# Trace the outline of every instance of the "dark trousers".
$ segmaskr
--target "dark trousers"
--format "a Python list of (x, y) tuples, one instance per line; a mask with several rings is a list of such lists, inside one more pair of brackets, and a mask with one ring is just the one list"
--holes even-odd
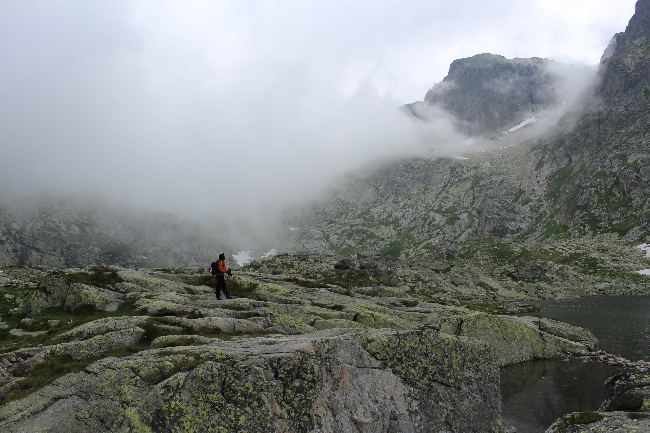
[(227, 288), (225, 279), (225, 275), (216, 275), (216, 294), (217, 298), (221, 298), (221, 291), (224, 291), (223, 292), (226, 297), (226, 298), (230, 298), (230, 294)]

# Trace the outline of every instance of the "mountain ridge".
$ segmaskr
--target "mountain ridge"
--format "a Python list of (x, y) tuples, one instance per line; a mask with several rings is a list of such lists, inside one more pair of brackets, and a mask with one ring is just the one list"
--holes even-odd
[[(616, 36), (616, 49), (600, 64), (599, 71), (602, 81), (594, 91), (603, 101), (595, 106), (589, 94), (584, 110), (564, 112), (552, 130), (544, 130), (537, 124), (526, 125), (527, 132), (538, 130), (538, 135), (503, 136), (498, 129), (491, 129), (490, 134), (499, 136), (488, 152), (463, 155), (468, 159), (443, 158), (429, 164), (426, 158), (397, 162), (392, 170), (382, 169), (359, 176), (353, 181), (361, 191), (374, 191), (382, 184), (375, 203), (355, 195), (351, 188), (344, 187), (332, 193), (329, 200), (316, 205), (305, 235), (302, 247), (309, 249), (309, 239), (347, 239), (346, 226), (365, 232), (373, 242), (360, 240), (359, 248), (377, 248), (377, 239), (385, 239), (378, 247), (386, 252), (401, 242), (407, 250), (437, 238), (447, 241), (461, 240), (467, 237), (489, 236), (535, 243), (551, 236), (577, 236), (614, 231), (634, 241), (643, 239), (650, 231), (650, 205), (647, 198), (650, 185), (647, 145), (649, 88), (648, 45), (642, 28), (650, 3), (644, 0), (637, 3), (637, 11), (626, 31)], [(483, 54), (453, 62), (446, 80), (453, 81), (457, 71), (472, 63), (478, 64), (511, 62), (501, 56)], [(409, 177), (420, 195), (419, 206), (409, 201)], [(383, 181), (387, 177), (397, 179), (405, 186), (401, 189), (391, 189), (391, 183)], [(478, 88), (474, 85), (464, 89), (455, 84), (452, 91), (470, 94)], [(363, 223), (363, 215), (375, 214), (382, 222)], [(400, 214), (411, 215), (396, 225), (387, 223), (398, 219)], [(434, 102), (435, 85), (424, 100)], [(343, 218), (336, 226), (325, 223), (336, 219), (337, 214)], [(331, 246), (337, 249), (345, 248), (341, 242), (331, 241)]]

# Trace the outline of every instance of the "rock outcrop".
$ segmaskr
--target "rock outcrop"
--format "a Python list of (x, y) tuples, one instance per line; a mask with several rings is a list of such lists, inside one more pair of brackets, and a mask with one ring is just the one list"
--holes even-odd
[(455, 431), (478, 432), (499, 431), (499, 411), (498, 366), (487, 347), (476, 342), (455, 337), (440, 337), (431, 331), (399, 333), (392, 332), (339, 335), (335, 337), (300, 337), (277, 339), (258, 339), (207, 346), (152, 350), (121, 359), (109, 358), (91, 365), (82, 372), (68, 375), (24, 399), (0, 408), (0, 427), (7, 432), (37, 431), (55, 426), (60, 431), (77, 431), (88, 429), (95, 431), (241, 431), (406, 432)]
[(558, 101), (559, 96), (555, 87), (557, 77), (548, 71), (549, 60), (537, 58), (525, 59), (507, 59), (503, 56), (491, 54), (479, 54), (472, 57), (456, 60), (452, 63), (444, 80), (428, 91), (424, 99), (424, 104), (440, 106), (458, 118), (460, 129), (472, 135), (477, 135), (498, 130), (504, 131), (524, 120), (524, 116), (555, 105)]
[[(532, 359), (587, 354), (597, 343), (588, 331), (555, 322), (542, 324), (537, 318), (499, 316), (423, 301), (391, 286), (374, 285), (378, 279), (367, 273), (352, 280), (332, 280), (322, 285), (296, 276), (284, 255), (284, 265), (269, 259), (266, 273), (255, 267), (245, 268), (230, 283), (235, 299), (217, 300), (197, 270), (174, 271), (121, 269), (68, 269), (64, 273), (19, 269), (7, 272), (13, 283), (2, 288), (15, 294), (0, 305), (0, 312), (11, 330), (0, 331), (0, 398), (0, 430), (10, 432), (53, 431), (136, 431), (365, 432), (428, 432), (432, 431), (503, 432), (500, 416), (499, 366)], [(359, 254), (359, 263), (371, 270), (382, 269), (383, 259), (373, 254)], [(102, 309), (104, 302), (86, 303), (91, 289), (120, 304), (110, 310)], [(34, 335), (15, 336), (9, 332), (18, 324)], [(314, 257), (299, 255), (293, 258), (307, 265)], [(397, 260), (390, 259), (390, 272), (396, 272)], [(76, 277), (85, 279), (87, 284), (71, 283)], [(106, 284), (106, 275), (115, 273), (111, 284)], [(21, 284), (40, 279), (31, 286)]]

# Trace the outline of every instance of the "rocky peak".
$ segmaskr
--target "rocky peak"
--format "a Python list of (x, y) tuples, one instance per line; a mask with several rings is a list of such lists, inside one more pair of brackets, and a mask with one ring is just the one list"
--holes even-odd
[(630, 20), (624, 33), (632, 40), (643, 38), (646, 38), (646, 41), (650, 42), (650, 0), (638, 0), (635, 9), (635, 13)]
[(551, 61), (539, 58), (521, 59), (508, 59), (503, 56), (484, 53), (467, 58), (455, 60), (451, 65), (447, 76), (426, 93), (425, 104), (439, 106), (447, 110), (457, 117), (461, 129), (467, 133), (477, 135), (504, 129), (522, 121), (525, 115), (553, 105), (558, 101), (554, 86), (557, 79), (545, 69)]
[(643, 104), (650, 96), (650, 48), (650, 0), (638, 0), (635, 13), (630, 20), (625, 32), (616, 34), (605, 51), (601, 60), (601, 66), (602, 84), (598, 93), (608, 105), (627, 103), (635, 99)]

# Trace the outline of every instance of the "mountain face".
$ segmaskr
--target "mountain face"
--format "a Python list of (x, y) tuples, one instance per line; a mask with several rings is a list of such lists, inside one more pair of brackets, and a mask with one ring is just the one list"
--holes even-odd
[(554, 86), (556, 78), (547, 71), (549, 60), (536, 58), (528, 59), (513, 59), (509, 60), (502, 56), (490, 54), (480, 54), (469, 58), (456, 60), (450, 66), (448, 75), (442, 81), (427, 92), (423, 101), (430, 105), (438, 105), (459, 117), (461, 129), (473, 135), (504, 129), (513, 123), (522, 120), (520, 116), (524, 113), (534, 112), (558, 102)]
[(635, 14), (631, 19), (625, 31), (614, 36), (601, 62), (601, 70), (603, 79), (602, 84), (598, 92), (609, 106), (632, 103), (634, 109), (639, 110), (650, 97), (650, 52), (648, 48), (650, 43), (650, 2), (646, 0), (638, 0)]
[(503, 131), (524, 120), (524, 116), (558, 104), (558, 95), (555, 87), (558, 77), (550, 73), (548, 68), (552, 61), (538, 58), (524, 59), (507, 59), (503, 56), (491, 54), (481, 54), (468, 58), (455, 60), (451, 65), (447, 76), (427, 92), (423, 103), (410, 104), (407, 108), (418, 117), (426, 117), (421, 113), (428, 106), (438, 106), (453, 114), (458, 120), (458, 128), (471, 135), (478, 135), (499, 130)]
[[(499, 56), (481, 55), (454, 62), (446, 79), (428, 92), (424, 103), (441, 103), (461, 119), (477, 122), (480, 131), (499, 132), (498, 150), (469, 154), (463, 158), (415, 159), (405, 160), (357, 175), (334, 190), (329, 200), (319, 203), (294, 221), (304, 229), (297, 239), (298, 249), (332, 249), (342, 253), (365, 249), (379, 251), (396, 256), (430, 250), (440, 244), (467, 244), (478, 238), (500, 239), (514, 245), (540, 246), (563, 239), (582, 240), (612, 234), (631, 244), (644, 242), (650, 233), (650, 152), (647, 145), (650, 128), (650, 19), (650, 0), (638, 1), (636, 12), (625, 32), (616, 35), (600, 66), (601, 82), (594, 92), (603, 102), (595, 108), (565, 113), (551, 132), (533, 124), (526, 127), (528, 135), (502, 134), (506, 118), (524, 107), (551, 105), (558, 98), (541, 90), (549, 88), (553, 81), (544, 74), (543, 60), (509, 61)], [(517, 90), (507, 98), (485, 82), (516, 83)], [(536, 139), (526, 138), (538, 131)]]
[(114, 209), (107, 205), (87, 204), (62, 200), (58, 201), (29, 200), (0, 207), (0, 266), (25, 264), (57, 266), (71, 266), (101, 264), (117, 264), (123, 266), (204, 266), (217, 256), (214, 240), (199, 228), (171, 214), (163, 212), (136, 212)]

